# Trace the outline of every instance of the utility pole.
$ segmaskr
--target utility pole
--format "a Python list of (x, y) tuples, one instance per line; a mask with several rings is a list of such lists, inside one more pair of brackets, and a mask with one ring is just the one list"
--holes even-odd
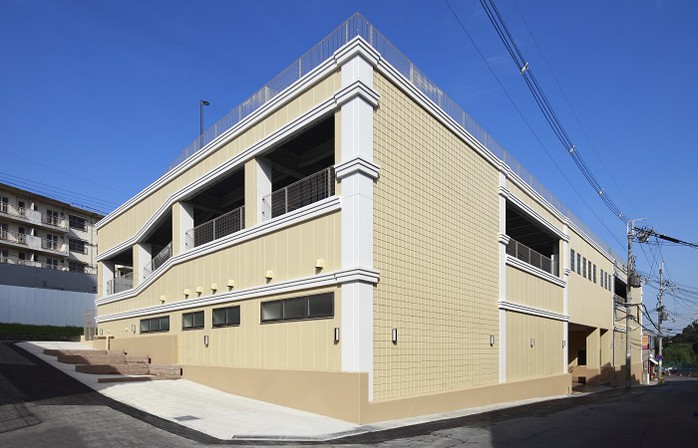
[(626, 348), (625, 377), (625, 388), (631, 388), (631, 352), (630, 323), (631, 319), (630, 312), (630, 307), (632, 303), (632, 285), (635, 279), (634, 264), (634, 258), (632, 254), (632, 243), (635, 233), (635, 221), (641, 220), (646, 218), (640, 218), (642, 219), (631, 220), (627, 222), (628, 254), (626, 288), (626, 299), (625, 306), (626, 310), (625, 329)]
[(664, 316), (664, 309), (662, 304), (663, 288), (663, 270), (664, 264), (663, 261), (659, 271), (659, 286), (658, 305), (657, 309), (658, 313), (658, 381), (661, 383), (663, 380), (663, 374), (662, 370), (663, 358), (662, 352), (663, 346), (662, 323)]

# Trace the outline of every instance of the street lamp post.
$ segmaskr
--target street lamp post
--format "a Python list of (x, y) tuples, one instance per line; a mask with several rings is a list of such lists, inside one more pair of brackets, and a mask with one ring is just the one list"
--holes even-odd
[(200, 101), (200, 147), (203, 147), (204, 143), (204, 139), (203, 135), (204, 133), (204, 106), (208, 106), (211, 104), (207, 101), (202, 99)]

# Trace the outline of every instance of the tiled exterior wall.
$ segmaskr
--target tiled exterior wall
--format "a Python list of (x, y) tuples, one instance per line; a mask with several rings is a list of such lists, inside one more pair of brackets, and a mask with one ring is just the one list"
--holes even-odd
[(164, 202), (173, 194), (222, 164), (252, 145), (257, 143), (261, 140), (295, 119), (316, 105), (329, 98), (339, 89), (339, 78), (338, 74), (333, 74), (270, 115), (265, 119), (167, 183), (99, 229), (99, 251), (102, 253), (135, 235), (139, 230)]
[[(555, 320), (512, 312), (507, 312), (507, 381), (512, 381), (556, 375), (566, 373), (563, 368), (563, 353), (562, 342), (565, 337), (563, 323)], [(531, 339), (534, 339), (533, 346), (531, 346)]]
[[(489, 335), (498, 334), (498, 171), (382, 76), (376, 73), (373, 85), (381, 96), (374, 123), (374, 157), (381, 170), (374, 192), (374, 263), (381, 276), (374, 298), (374, 398), (378, 400), (461, 389), (495, 383), (498, 379), (498, 347), (489, 345)], [(391, 328), (398, 328), (399, 340), (395, 346), (391, 342)]]
[[(341, 370), (341, 344), (334, 345), (333, 330), (341, 321), (341, 288), (323, 288), (289, 294), (275, 295), (262, 298), (238, 301), (150, 316), (146, 318), (164, 315), (170, 315), (170, 331), (166, 332), (139, 335), (140, 318), (127, 319), (99, 324), (105, 333), (113, 335), (116, 340), (130, 338), (130, 343), (138, 346), (140, 339), (169, 335), (177, 335), (178, 357), (177, 363), (185, 365), (220, 366), (231, 367), (318, 370)], [(260, 303), (265, 301), (320, 293), (335, 292), (335, 313), (334, 318), (260, 324)], [(212, 328), (212, 308), (241, 305), (241, 322), (239, 326)], [(201, 329), (182, 330), (182, 312), (205, 311), (205, 326)], [(209, 335), (209, 347), (203, 345), (203, 335)], [(131, 332), (134, 324), (137, 334)]]
[(277, 232), (272, 234), (217, 251), (171, 267), (153, 283), (135, 297), (100, 306), (99, 314), (104, 315), (152, 306), (160, 304), (160, 297), (164, 295), (168, 303), (184, 300), (183, 289), (189, 289), (194, 298), (196, 288), (200, 286), (204, 289), (204, 295), (211, 294), (210, 285), (215, 282), (219, 288), (218, 292), (226, 292), (228, 280), (234, 280), (236, 290), (268, 284), (265, 276), (268, 269), (274, 272), (272, 283), (316, 275), (315, 261), (319, 258), (325, 259), (324, 273), (336, 270), (340, 268), (340, 215), (336, 212)]

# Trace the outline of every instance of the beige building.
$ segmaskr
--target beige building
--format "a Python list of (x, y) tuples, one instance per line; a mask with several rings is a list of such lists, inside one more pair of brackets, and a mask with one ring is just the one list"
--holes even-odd
[[(624, 318), (625, 273), (619, 260), (565, 208), (361, 15), (355, 15), (187, 148), (175, 167), (98, 223), (99, 265), (98, 332), (110, 348), (150, 356), (153, 362), (181, 365), (183, 377), (234, 393), (362, 423), (534, 397), (570, 393), (573, 381), (595, 383), (620, 380), (625, 359)], [(633, 373), (639, 380), (642, 371), (639, 320), (631, 326)]]

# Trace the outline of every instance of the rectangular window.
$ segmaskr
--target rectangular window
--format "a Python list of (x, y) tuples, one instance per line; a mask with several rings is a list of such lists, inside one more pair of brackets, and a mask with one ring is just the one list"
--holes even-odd
[(9, 251), (6, 249), (0, 249), (0, 262), (6, 262), (6, 259), (9, 258)]
[(261, 322), (267, 322), (287, 321), (320, 318), (334, 317), (334, 293), (326, 293), (315, 295), (265, 302), (261, 303)]
[(574, 272), (575, 272), (575, 251), (573, 250), (571, 250), (571, 271)]
[(47, 267), (50, 269), (58, 269), (58, 265), (59, 261), (58, 259), (48, 258), (46, 260)]
[(587, 278), (587, 261), (585, 257), (583, 259), (583, 277), (586, 278)]
[(44, 223), (55, 226), (59, 226), (59, 220), (58, 216), (59, 214), (57, 211), (47, 210), (46, 214), (44, 218)]
[(86, 264), (80, 262), (69, 260), (68, 265), (69, 271), (74, 272), (84, 273), (85, 272)]
[(578, 252), (577, 254), (577, 274), (580, 275), (581, 275), (581, 256)]
[(87, 254), (87, 242), (79, 239), (73, 238), (69, 238), (69, 248), (71, 253)]
[(46, 244), (44, 248), (52, 250), (59, 250), (58, 243), (58, 236), (56, 235), (47, 234), (46, 238), (45, 240)]
[(8, 208), (9, 200), (7, 197), (1, 196), (0, 197), (0, 212), (7, 213), (8, 213)]
[(162, 332), (169, 331), (170, 321), (169, 316), (160, 317), (140, 320), (140, 333), (158, 332)]
[(596, 266), (594, 263), (593, 268), (593, 283), (595, 283), (596, 285), (597, 281)]
[(603, 289), (605, 282), (605, 274), (604, 270), (600, 268), (600, 285)]
[(232, 306), (234, 307), (219, 308), (213, 310), (213, 327), (234, 326), (240, 325), (240, 306)]
[(182, 329), (189, 329), (204, 328), (204, 311), (197, 311), (199, 312), (183, 313), (182, 318)]
[(69, 228), (79, 230), (83, 231), (87, 231), (86, 221), (86, 220), (87, 219), (72, 215), (69, 215)]

